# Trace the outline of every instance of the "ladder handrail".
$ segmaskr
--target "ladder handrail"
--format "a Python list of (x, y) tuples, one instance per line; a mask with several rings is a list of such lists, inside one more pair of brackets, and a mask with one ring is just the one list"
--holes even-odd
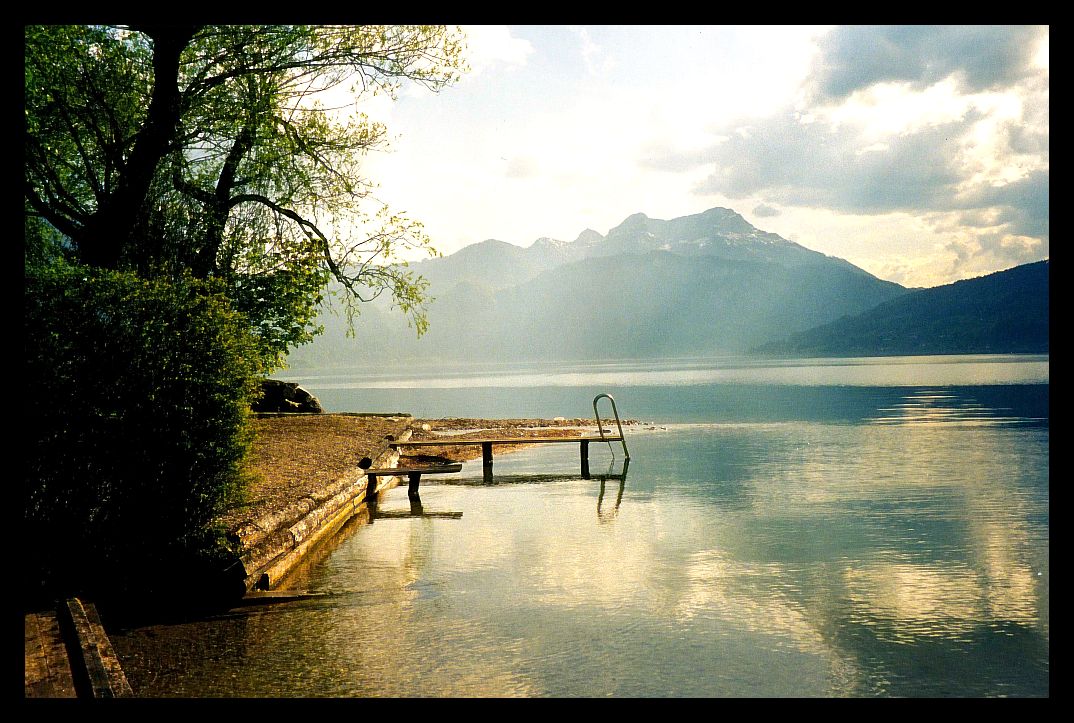
[(606, 393), (602, 393), (593, 398), (593, 403), (594, 413), (597, 424), (600, 437), (602, 441), (607, 441), (611, 450), (611, 441), (605, 440), (602, 423), (600, 417), (597, 402), (601, 397), (609, 399), (617, 426), (620, 440), (622, 444), (626, 461), (630, 459), (629, 453), (626, 445), (620, 419), (617, 410), (614, 398), (610, 395)]

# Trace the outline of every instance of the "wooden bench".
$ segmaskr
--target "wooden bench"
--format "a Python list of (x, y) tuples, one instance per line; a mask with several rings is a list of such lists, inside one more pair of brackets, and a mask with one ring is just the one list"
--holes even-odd
[(589, 462), (589, 443), (594, 442), (623, 442), (623, 436), (609, 434), (602, 436), (561, 437), (486, 437), (478, 438), (444, 437), (428, 440), (391, 442), (390, 446), (399, 450), (414, 447), (480, 446), (482, 450), (483, 475), (486, 482), (492, 482), (493, 452), (493, 445), (539, 444), (550, 443), (576, 443), (580, 445), (581, 476), (586, 479), (590, 479)]
[(462, 470), (462, 463), (455, 463), (446, 465), (364, 469), (367, 476), (367, 483), (366, 498), (367, 502), (374, 501), (377, 491), (378, 477), (398, 477), (407, 476), (409, 481), (408, 496), (413, 499), (417, 497), (420, 479), (423, 474), (441, 474), (456, 473)]

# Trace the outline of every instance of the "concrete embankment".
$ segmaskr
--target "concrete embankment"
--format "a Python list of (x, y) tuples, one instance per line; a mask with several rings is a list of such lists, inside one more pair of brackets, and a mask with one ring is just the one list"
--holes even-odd
[[(317, 544), (337, 531), (354, 515), (365, 502), (367, 479), (365, 474), (356, 467), (334, 483), (292, 502), (283, 508), (269, 512), (240, 526), (233, 534), (240, 546), (239, 562), (246, 591), (269, 590), (304, 558)], [(396, 467), (400, 452), (389, 448), (371, 461), (374, 468)], [(378, 491), (396, 486), (399, 481), (395, 478), (379, 478)], [(400, 441), (408, 439), (412, 433), (408, 430), (399, 436)]]

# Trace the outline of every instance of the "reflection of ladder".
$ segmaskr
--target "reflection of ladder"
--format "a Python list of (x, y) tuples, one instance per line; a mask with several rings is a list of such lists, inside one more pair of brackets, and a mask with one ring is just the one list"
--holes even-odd
[(618, 428), (618, 437), (622, 445), (626, 462), (630, 459), (622, 429), (621, 422), (617, 410), (614, 398), (610, 394), (602, 393), (596, 396), (593, 401), (594, 414), (600, 436), (601, 441), (606, 441), (611, 451), (611, 440), (605, 439), (604, 432), (598, 409), (598, 401), (602, 398), (607, 398), (610, 402), (612, 411)]

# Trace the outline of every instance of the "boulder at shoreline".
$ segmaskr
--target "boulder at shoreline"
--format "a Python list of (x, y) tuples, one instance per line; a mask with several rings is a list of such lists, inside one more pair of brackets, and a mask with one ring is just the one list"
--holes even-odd
[(262, 383), (262, 397), (251, 406), (252, 410), (259, 413), (323, 413), (323, 409), (316, 397), (295, 383), (266, 378)]

